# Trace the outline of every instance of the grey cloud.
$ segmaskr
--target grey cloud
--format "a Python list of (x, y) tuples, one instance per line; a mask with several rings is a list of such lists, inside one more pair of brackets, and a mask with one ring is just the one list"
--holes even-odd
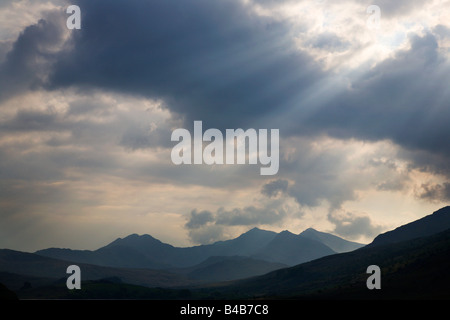
[(383, 230), (383, 226), (376, 225), (372, 222), (369, 216), (364, 214), (356, 214), (347, 212), (346, 214), (342, 215), (336, 215), (336, 211), (330, 211), (327, 217), (329, 221), (335, 225), (334, 233), (335, 233), (349, 239), (354, 239), (363, 236), (372, 237), (377, 235)]
[[(214, 212), (206, 210), (200, 211), (192, 210), (185, 225), (186, 228), (192, 241), (203, 244), (208, 243), (222, 239), (226, 230), (233, 227), (245, 226), (276, 225), (284, 221), (288, 216), (288, 209), (284, 207), (283, 199), (278, 199), (261, 205), (262, 206), (249, 206), (242, 208), (234, 208), (230, 210), (220, 208)], [(298, 217), (302, 214), (298, 212)]]
[(355, 138), (362, 140), (391, 140), (406, 149), (413, 150), (422, 150), (430, 154), (436, 154), (448, 158), (450, 154), (450, 149), (447, 142), (450, 138), (450, 132), (448, 124), (450, 117), (450, 109), (447, 104), (450, 98), (447, 85), (450, 81), (450, 72), (448, 60), (439, 54), (438, 45), (435, 37), (431, 32), (422, 37), (415, 35), (410, 36), (411, 48), (400, 52), (394, 57), (381, 62), (371, 70), (360, 75), (353, 80), (351, 88), (336, 96), (334, 100), (327, 103), (326, 107), (319, 108), (311, 113), (302, 124), (310, 129), (303, 128), (301, 132), (323, 132), (335, 137), (346, 139)]
[(205, 210), (199, 212), (195, 209), (191, 211), (189, 221), (185, 224), (186, 228), (191, 229), (196, 229), (203, 226), (208, 223), (213, 222), (214, 220), (213, 214), (209, 211)]
[(431, 1), (427, 0), (423, 1), (423, 0), (418, 1), (404, 0), (391, 1), (389, 0), (379, 0), (375, 2), (371, 0), (366, 0), (364, 8), (366, 8), (370, 5), (374, 5), (374, 4), (379, 6), (381, 11), (381, 18), (386, 17), (390, 19), (401, 16), (406, 15), (416, 9), (423, 7), (426, 3)]
[(199, 244), (209, 244), (225, 239), (224, 227), (219, 225), (207, 225), (206, 227), (194, 229), (190, 229), (188, 233), (190, 238), (194, 243)]
[(416, 197), (425, 200), (433, 202), (435, 201), (442, 202), (450, 202), (450, 182), (446, 182), (441, 184), (435, 184), (425, 183), (420, 186), (416, 192)]
[[(273, 7), (286, 4), (294, 4), (302, 1), (304, 0), (252, 0), (253, 3), (268, 7)], [(319, 1), (325, 1), (323, 0), (316, 0)]]
[(377, 187), (378, 190), (387, 191), (393, 191), (402, 190), (406, 187), (405, 183), (410, 180), (409, 179), (409, 178), (406, 174), (402, 179), (389, 179), (383, 182), (378, 184)]
[(300, 97), (314, 81), (323, 76), (319, 67), (305, 54), (298, 51), (289, 37), (289, 28), (281, 23), (252, 15), (240, 1), (185, 1), (181, 2), (163, 1), (90, 1), (81, 0), (73, 2), (83, 8), (83, 28), (74, 36), (73, 51), (62, 53), (54, 66), (49, 88), (58, 88), (70, 86), (103, 88), (163, 99), (171, 111), (185, 117), (188, 123), (200, 119), (207, 122), (210, 127), (222, 128), (247, 127), (254, 121), (295, 103), (294, 97)]
[(6, 122), (0, 123), (0, 130), (3, 131), (48, 131), (57, 130), (59, 126), (58, 121), (58, 114), (50, 108), (45, 111), (29, 110), (23, 109), (18, 111), (14, 118)]
[(50, 69), (52, 64), (56, 58), (55, 47), (59, 46), (63, 41), (64, 30), (61, 27), (63, 15), (58, 15), (53, 12), (49, 12), (44, 19), (39, 20), (35, 25), (28, 26), (20, 35), (7, 55), (0, 67), (0, 101), (8, 98), (23, 91), (40, 88), (45, 84)]
[(283, 208), (279, 206), (275, 207), (270, 205), (264, 208), (260, 208), (253, 206), (249, 206), (242, 209), (241, 208), (237, 208), (230, 210), (225, 210), (221, 207), (217, 212), (217, 216), (216, 223), (220, 225), (233, 226), (249, 226), (265, 224), (275, 224), (283, 220), (286, 216), (287, 212)]
[(12, 43), (5, 41), (0, 41), (0, 65), (1, 65), (6, 57), (8, 52), (10, 51), (12, 47)]
[(450, 38), (450, 28), (447, 27), (447, 26), (440, 24), (437, 25), (437, 26), (433, 28), (433, 33), (434, 33), (439, 36), (445, 38)]
[(279, 195), (277, 194), (282, 193), (286, 192), (289, 184), (290, 183), (286, 180), (282, 179), (278, 179), (265, 184), (262, 188), (261, 193), (269, 197), (273, 197)]
[[(450, 116), (448, 87), (449, 77), (448, 61), (440, 54), (435, 34), (444, 35), (446, 30), (437, 28), (424, 36), (410, 35), (411, 47), (352, 79), (350, 89), (342, 84), (314, 95), (316, 87), (320, 90), (326, 75), (306, 53), (297, 51), (290, 38), (289, 28), (284, 24), (250, 14), (240, 1), (117, 1), (97, 1), (80, 0), (72, 2), (83, 9), (83, 29), (72, 32), (72, 50), (65, 46), (59, 51), (47, 50), (61, 44), (66, 14), (51, 15), (24, 30), (0, 66), (0, 100), (22, 91), (43, 86), (49, 90), (73, 87), (88, 91), (92, 88), (164, 99), (166, 107), (176, 116), (185, 117), (186, 123), (203, 119), (206, 127), (227, 128), (248, 127), (254, 125), (281, 128), (281, 135), (317, 137), (325, 134), (344, 139), (376, 140), (388, 139), (408, 149), (403, 155), (425, 171), (443, 172), (450, 175), (448, 141), (450, 137), (448, 122)], [(10, 122), (0, 124), (2, 132), (21, 131), (70, 132), (69, 136), (50, 136), (47, 146), (89, 145), (88, 151), (47, 151), (22, 158), (2, 149), (2, 172), (9, 177), (35, 171), (45, 177), (61, 177), (62, 169), (73, 166), (114, 174), (118, 171), (129, 178), (150, 176), (219, 187), (249, 183), (250, 170), (238, 169), (235, 174), (221, 173), (213, 176), (203, 168), (151, 164), (147, 167), (136, 167), (131, 170), (114, 170), (122, 167), (104, 151), (118, 144), (130, 150), (169, 145), (169, 127), (163, 127), (151, 132), (147, 122), (139, 120), (137, 114), (125, 114), (100, 104), (82, 101), (71, 104), (66, 114), (26, 109), (19, 111)], [(260, 192), (269, 197), (282, 193), (294, 197), (301, 205), (316, 206), (326, 199), (333, 208), (339, 208), (344, 201), (355, 199), (355, 190), (364, 186), (348, 169), (348, 163), (343, 154), (308, 154), (312, 150), (299, 148), (292, 161), (281, 160), (280, 179), (266, 184)], [(287, 217), (283, 207), (247, 207), (193, 215), (188, 226), (198, 239), (214, 239), (214, 231), (221, 235), (225, 226), (232, 226), (276, 223)], [(342, 220), (332, 216), (338, 232), (352, 234), (357, 233), (356, 226), (371, 233), (376, 228), (366, 216), (350, 216)], [(313, 40), (313, 45), (324, 48), (346, 48), (332, 35), (326, 34)], [(382, 3), (382, 12), (401, 12), (406, 2), (402, 1), (395, 4)], [(381, 189), (400, 189), (399, 180), (384, 180), (377, 185)], [(429, 186), (423, 198), (434, 198), (443, 193), (441, 188)], [(100, 117), (116, 115), (111, 122), (91, 122), (89, 117)], [(294, 180), (292, 186), (285, 185), (288, 178)]]
[(212, 224), (226, 226), (247, 226), (269, 224), (275, 224), (281, 221), (286, 217), (287, 213), (279, 201), (270, 203), (266, 206), (262, 207), (249, 206), (244, 208), (234, 208), (230, 210), (227, 210), (223, 208), (219, 208), (215, 213), (205, 210), (199, 212), (196, 210), (192, 210), (188, 221), (185, 226), (189, 229), (195, 229), (208, 224)]
[(151, 125), (147, 124), (141, 124), (137, 126), (131, 126), (127, 128), (125, 132), (124, 132), (120, 141), (120, 145), (132, 150), (150, 148), (158, 146), (159, 147), (170, 147), (174, 144), (170, 141), (170, 137), (172, 132), (169, 127), (159, 127), (154, 129)]
[(339, 38), (336, 34), (330, 33), (323, 33), (311, 39), (306, 42), (311, 46), (315, 48), (319, 48), (331, 52), (341, 52), (346, 50), (350, 47), (350, 43), (346, 42)]
[[(173, 114), (184, 117), (187, 125), (201, 118), (208, 127), (225, 128), (249, 127), (256, 124), (261, 127), (282, 127), (282, 136), (327, 134), (344, 139), (352, 138), (376, 140), (390, 139), (406, 148), (419, 149), (450, 155), (450, 151), (444, 142), (450, 135), (446, 119), (450, 118), (450, 112), (445, 103), (449, 98), (445, 85), (448, 81), (448, 62), (439, 52), (435, 37), (431, 32), (422, 37), (411, 35), (411, 49), (400, 52), (394, 57), (380, 63), (371, 70), (353, 78), (351, 90), (337, 84), (312, 102), (306, 99), (320, 86), (326, 75), (305, 53), (299, 52), (289, 38), (289, 28), (281, 23), (254, 16), (238, 1), (224, 2), (198, 1), (194, 3), (159, 1), (144, 2), (138, 1), (90, 1), (81, 0), (73, 2), (83, 8), (83, 28), (73, 34), (73, 50), (63, 50), (52, 65), (48, 88), (75, 87), (93, 87), (143, 95), (147, 97), (162, 98)], [(2, 67), (28, 74), (30, 69), (22, 71), (15, 60), (28, 62), (30, 54), (39, 52), (37, 43), (47, 41), (51, 29), (45, 21), (35, 26), (27, 28), (16, 44), (10, 59)], [(158, 143), (165, 143), (163, 139), (148, 139), (145, 127), (128, 130), (120, 142), (135, 149)], [(330, 35), (324, 35), (316, 41), (319, 46), (341, 45)], [(21, 50), (21, 43), (27, 43), (31, 50)]]
[(332, 207), (339, 207), (345, 201), (355, 199), (355, 190), (361, 187), (356, 184), (362, 182), (355, 178), (353, 173), (349, 170), (345, 152), (336, 152), (324, 150), (323, 152), (316, 152), (308, 139), (295, 142), (295, 152), (291, 154), (289, 159), (282, 158), (280, 165), (280, 176), (291, 179), (295, 182), (288, 187), (285, 193), (294, 198), (302, 206), (314, 207), (318, 206), (326, 199)]

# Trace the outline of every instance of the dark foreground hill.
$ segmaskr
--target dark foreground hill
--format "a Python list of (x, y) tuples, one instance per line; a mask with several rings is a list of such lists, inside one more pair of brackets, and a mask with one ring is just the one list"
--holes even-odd
[[(65, 299), (207, 299), (308, 299), (330, 299), (334, 300), (351, 299), (384, 299), (388, 300), (411, 299), (450, 299), (450, 293), (448, 289), (450, 285), (450, 230), (430, 236), (386, 245), (366, 247), (347, 253), (336, 254), (288, 268), (282, 269), (260, 276), (237, 281), (176, 289), (164, 288), (146, 288), (108, 279), (82, 282), (82, 290), (70, 291), (65, 288), (64, 279), (39, 287), (23, 288), (16, 293), (22, 298)], [(366, 272), (368, 266), (376, 264), (381, 268), (381, 290), (369, 290), (366, 285), (366, 281), (369, 276)]]
[(450, 206), (448, 206), (438, 210), (434, 213), (412, 222), (401, 226), (395, 229), (382, 234), (378, 235), (369, 246), (374, 246), (398, 242), (432, 235), (444, 231), (450, 228)]
[[(233, 283), (220, 289), (225, 296), (244, 298), (264, 298), (349, 299), (450, 299), (450, 255), (450, 229), (434, 235), (390, 244), (362, 248), (348, 253), (337, 254), (325, 257), (293, 267), (275, 271), (265, 275)], [(381, 290), (369, 290), (365, 282), (369, 276), (366, 271), (369, 265), (378, 265), (381, 269)]]
[[(0, 266), (8, 272), (0, 272), (0, 282), (5, 279), (13, 283), (25, 282), (18, 292), (23, 297), (56, 298), (120, 298), (133, 299), (137, 298), (162, 299), (338, 299), (450, 299), (450, 237), (450, 228), (440, 232), (438, 227), (431, 235), (427, 230), (431, 221), (437, 218), (444, 227), (447, 220), (445, 212), (440, 210), (425, 219), (421, 219), (392, 231), (389, 235), (403, 234), (403, 240), (389, 241), (384, 244), (371, 245), (349, 252), (330, 255), (291, 267), (280, 269), (263, 275), (235, 281), (202, 284), (198, 282), (190, 283), (182, 276), (199, 274), (208, 275), (209, 271), (213, 276), (222, 271), (223, 266), (239, 265), (243, 266), (249, 263), (248, 257), (221, 257), (211, 258), (198, 265), (185, 269), (173, 279), (174, 274), (160, 273), (153, 270), (141, 270), (143, 274), (137, 269), (126, 270), (86, 265), (80, 265), (81, 269), (93, 274), (100, 269), (108, 270), (107, 279), (103, 270), (101, 279), (84, 280), (83, 285), (86, 289), (69, 293), (64, 283), (66, 275), (61, 275), (59, 279), (49, 281), (45, 277), (54, 273), (56, 268), (63, 274), (67, 263), (33, 254), (28, 254), (7, 250), (0, 250)], [(381, 268), (381, 290), (368, 290), (366, 283), (368, 276), (367, 267), (375, 264)], [(147, 281), (155, 276), (165, 288), (144, 288), (131, 283), (124, 275)], [(168, 282), (173, 284), (184, 278), (183, 288), (168, 288)], [(298, 240), (297, 235), (282, 233), (283, 238)], [(413, 225), (414, 232), (403, 232)], [(161, 275), (169, 276), (161, 283)], [(275, 236), (268, 244), (277, 239)], [(23, 275), (12, 274), (17, 272)], [(31, 281), (30, 286), (25, 284)]]
[(17, 300), (18, 298), (16, 294), (8, 289), (6, 286), (1, 283), (0, 284), (0, 300)]

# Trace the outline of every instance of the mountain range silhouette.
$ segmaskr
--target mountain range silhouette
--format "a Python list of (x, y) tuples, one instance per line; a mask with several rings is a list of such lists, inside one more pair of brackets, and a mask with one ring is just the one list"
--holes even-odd
[[(370, 298), (383, 299), (450, 298), (448, 288), (450, 281), (447, 270), (450, 266), (450, 207), (445, 207), (425, 217), (379, 235), (368, 245), (351, 242), (330, 234), (311, 229), (307, 229), (298, 235), (285, 230), (279, 233), (254, 228), (234, 239), (204, 245), (181, 248), (166, 244), (148, 235), (133, 234), (116, 240), (94, 251), (51, 248), (29, 253), (5, 249), (0, 250), (0, 282), (20, 298), (81, 298), (85, 299), (110, 297), (117, 298), (178, 299), (183, 297), (205, 299), (261, 298), (350, 299)], [(65, 285), (67, 266), (76, 263), (82, 270), (83, 290), (69, 293)], [(368, 290), (365, 283), (368, 276), (365, 271), (369, 265), (379, 265), (382, 275), (382, 290)]]
[(149, 235), (142, 235), (132, 234), (124, 238), (118, 238), (109, 244), (94, 251), (53, 248), (36, 251), (38, 255), (80, 263), (86, 263), (110, 267), (162, 269), (191, 267), (202, 262), (212, 256), (241, 256), (278, 263), (290, 266), (315, 259), (323, 256), (345, 251), (351, 251), (364, 245), (348, 241), (338, 237), (311, 229), (306, 230), (300, 234), (294, 234), (288, 231), (278, 233), (254, 228), (234, 239), (216, 242), (212, 244), (189, 247), (176, 247), (162, 242)]

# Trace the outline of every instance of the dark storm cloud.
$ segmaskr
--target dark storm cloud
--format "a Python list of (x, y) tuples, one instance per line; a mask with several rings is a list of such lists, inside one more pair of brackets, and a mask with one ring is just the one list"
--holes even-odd
[(397, 53), (395, 57), (383, 61), (367, 72), (360, 74), (358, 78), (352, 81), (352, 87), (336, 97), (333, 101), (328, 102), (326, 106), (313, 112), (303, 124), (315, 132), (322, 131), (335, 137), (347, 139), (352, 138), (377, 141), (386, 139), (394, 142), (409, 150), (423, 150), (430, 156), (434, 154), (440, 155), (446, 158), (450, 157), (450, 146), (447, 142), (450, 138), (450, 128), (448, 124), (450, 117), (449, 95), (450, 71), (448, 60), (439, 54), (439, 48), (435, 37), (432, 33), (428, 33), (423, 36), (412, 35), (410, 39), (411, 48)]
[(0, 41), (0, 65), (6, 57), (7, 53), (11, 50), (12, 43), (11, 43), (7, 41)]
[[(49, 58), (41, 48), (54, 44), (60, 35), (55, 25), (45, 20), (27, 28), (19, 38), (2, 67), (3, 72), (2, 81), (8, 78), (8, 87), (29, 86), (42, 80), (32, 59), (37, 56), (53, 63), (47, 89), (70, 86), (90, 88), (94, 87), (164, 99), (166, 107), (175, 114), (185, 116), (188, 126), (194, 120), (203, 120), (208, 127), (228, 128), (247, 127), (256, 124), (267, 127), (283, 127), (281, 135), (316, 135), (325, 133), (340, 138), (353, 138), (374, 140), (389, 139), (407, 148), (424, 150), (450, 156), (450, 150), (446, 142), (450, 136), (447, 121), (450, 117), (449, 96), (446, 84), (450, 81), (448, 61), (440, 55), (435, 35), (429, 32), (424, 36), (411, 35), (411, 48), (403, 51), (353, 78), (351, 89), (334, 87), (330, 90), (345, 90), (336, 94), (327, 90), (312, 101), (307, 99), (321, 84), (326, 76), (308, 55), (295, 49), (288, 26), (265, 18), (255, 16), (239, 1), (124, 1), (92, 1), (81, 0), (73, 2), (82, 8), (82, 30), (72, 30), (73, 50), (62, 50), (56, 59), (53, 55)], [(132, 128), (124, 135), (121, 143), (134, 149), (149, 146), (146, 129)], [(314, 45), (322, 47), (345, 48), (345, 44), (331, 34), (323, 34), (313, 41)]]
[(54, 12), (45, 13), (45, 18), (41, 19), (36, 24), (26, 27), (15, 42), (11, 50), (7, 54), (3, 62), (0, 66), (0, 101), (8, 98), (27, 90), (40, 88), (46, 82), (49, 70), (56, 57), (54, 49), (62, 43), (64, 33), (61, 27), (62, 17)]
[[(441, 56), (434, 33), (410, 37), (411, 47), (380, 63), (368, 71), (355, 72), (349, 88), (321, 70), (306, 53), (297, 51), (287, 25), (254, 15), (239, 1), (161, 1), (95, 1), (79, 0), (72, 2), (82, 8), (82, 30), (73, 30), (70, 45), (56, 52), (48, 49), (60, 44), (67, 14), (55, 13), (25, 29), (0, 67), (1, 94), (8, 95), (42, 84), (48, 89), (58, 89), (70, 86), (88, 90), (95, 88), (162, 99), (174, 117), (183, 115), (189, 124), (194, 120), (203, 120), (205, 127), (232, 128), (253, 126), (281, 128), (281, 137), (328, 134), (335, 137), (377, 141), (387, 139), (414, 151), (408, 154), (415, 163), (436, 155), (435, 172), (443, 166), (450, 155), (449, 145), (445, 142), (450, 138), (447, 84), (450, 76), (447, 60)], [(20, 111), (9, 123), (3, 124), (3, 130), (67, 130), (73, 139), (54, 138), (48, 141), (49, 145), (57, 146), (66, 143), (111, 144), (113, 134), (116, 143), (130, 150), (161, 146), (169, 147), (170, 127), (160, 127), (155, 131), (147, 124), (122, 114), (110, 124), (70, 119), (82, 115), (107, 115), (114, 112), (98, 104), (83, 101), (70, 104), (67, 114), (56, 115), (51, 112)], [(354, 186), (340, 178), (339, 169), (349, 165), (339, 155), (322, 157), (318, 160), (300, 151), (297, 161), (281, 164), (280, 175), (293, 178), (295, 182), (286, 192), (297, 199), (301, 205), (316, 206), (326, 198), (337, 207), (344, 201), (355, 199)], [(344, 49), (346, 45), (330, 33), (311, 40), (314, 46)], [(393, 189), (402, 187), (393, 180), (379, 183), (380, 189)], [(193, 177), (192, 170), (181, 169), (199, 183), (206, 183), (203, 175)], [(269, 196), (281, 190), (270, 184), (264, 191)], [(320, 87), (329, 80), (337, 85), (326, 90)], [(444, 35), (445, 28), (435, 29)]]
[(245, 126), (260, 117), (293, 105), (295, 98), (301, 96), (315, 80), (322, 76), (321, 71), (308, 56), (295, 50), (287, 25), (252, 15), (240, 1), (168, 1), (164, 0), (146, 1), (93, 1), (79, 0), (74, 2), (82, 9), (82, 29), (74, 31), (74, 49), (61, 56), (51, 77), (51, 88), (58, 88), (67, 86), (96, 87), (137, 94), (154, 98), (163, 98), (170, 110), (185, 117), (189, 123), (199, 119), (207, 122), (210, 127), (223, 128)]

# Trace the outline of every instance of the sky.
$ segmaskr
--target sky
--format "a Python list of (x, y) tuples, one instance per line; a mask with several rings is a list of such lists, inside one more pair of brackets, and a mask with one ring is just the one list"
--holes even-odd
[[(293, 0), (69, 0), (5, 0), (0, 2), (0, 247), (30, 252), (49, 247), (96, 250), (117, 238), (134, 233), (150, 235), (173, 246), (192, 246), (233, 238), (254, 227), (278, 232), (288, 230), (297, 234), (310, 227), (354, 241), (369, 243), (380, 233), (420, 218), (450, 203), (450, 1), (426, 0), (369, 1)], [(279, 129), (279, 171), (274, 175), (261, 175), (259, 164), (176, 165), (171, 161), (172, 132), (178, 128), (192, 130), (194, 121), (202, 121), (203, 129)], [(71, 4), (81, 8), (81, 29), (71, 29), (66, 26), (73, 13), (65, 11)]]

